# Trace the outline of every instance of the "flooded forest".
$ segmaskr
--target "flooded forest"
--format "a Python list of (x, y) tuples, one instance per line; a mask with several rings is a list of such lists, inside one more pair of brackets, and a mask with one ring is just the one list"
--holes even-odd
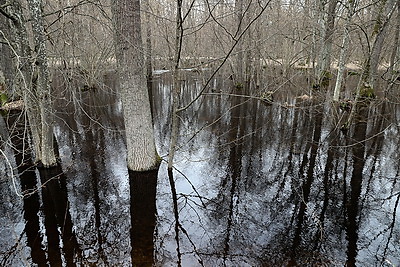
[(343, 0), (203, 0), (131, 0), (0, 0), (0, 266), (184, 266), (389, 266), (400, 266), (400, 71), (400, 0)]

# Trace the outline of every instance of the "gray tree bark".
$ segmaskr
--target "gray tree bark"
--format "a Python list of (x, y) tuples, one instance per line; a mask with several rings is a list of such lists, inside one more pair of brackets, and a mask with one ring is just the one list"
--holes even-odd
[(353, 1), (348, 1), (347, 6), (347, 14), (344, 29), (343, 36), (342, 45), (340, 48), (340, 53), (338, 65), (338, 70), (334, 91), (333, 100), (335, 101), (339, 101), (340, 93), (341, 88), (344, 75), (345, 68), (347, 55), (348, 51), (350, 34), (350, 26), (352, 18), (355, 12), (355, 8), (357, 5), (357, 1), (355, 0)]
[(318, 62), (318, 77), (320, 85), (325, 85), (325, 81), (329, 79), (328, 75), (329, 75), (330, 71), (331, 59), (332, 47), (333, 39), (332, 39), (334, 31), (336, 11), (336, 7), (339, 0), (330, 0), (328, 4), (328, 8), (327, 12), (326, 19), (324, 19), (324, 29), (320, 55)]
[[(236, 68), (236, 80), (235, 82), (237, 86), (243, 86), (244, 84), (244, 57), (243, 46), (244, 48), (243, 40), (239, 40), (238, 45), (237, 43)], [(235, 35), (235, 38), (239, 38), (239, 36), (241, 36), (243, 29), (244, 18), (243, 9), (243, 1), (245, 0), (235, 0), (235, 22), (237, 29), (237, 31)]]
[[(12, 96), (12, 80), (14, 75), (13, 68), (8, 67), (12, 64), (12, 52), (10, 48), (8, 43), (11, 37), (10, 29), (10, 25), (6, 16), (5, 16), (0, 13), (0, 54), (4, 58), (0, 62), (0, 71), (3, 75), (2, 77), (0, 76), (0, 87), (4, 90), (6, 90), (9, 95)], [(0, 6), (2, 6), (7, 2), (4, 0), (0, 0)]]
[(127, 145), (127, 157), (128, 169), (134, 171), (145, 171), (159, 168), (159, 157), (156, 151), (149, 98), (146, 82), (143, 45), (141, 33), (140, 0), (114, 0), (112, 4), (112, 8), (114, 23), (114, 35), (120, 91), (123, 107), (125, 130)]
[(374, 89), (378, 75), (378, 68), (379, 64), (384, 41), (386, 37), (386, 33), (388, 28), (389, 22), (395, 10), (396, 4), (395, 0), (384, 0), (381, 4), (376, 21), (374, 35), (375, 33), (375, 38), (370, 54), (369, 58), (367, 60), (367, 65), (366, 67), (368, 72), (365, 76), (365, 82), (369, 82), (369, 86)]
[(397, 11), (396, 26), (395, 35), (393, 43), (393, 47), (392, 52), (390, 58), (390, 65), (388, 70), (389, 76), (388, 84), (386, 90), (385, 89), (385, 94), (390, 91), (395, 83), (396, 80), (400, 77), (399, 72), (400, 68), (400, 0), (397, 0)]
[(41, 2), (40, 0), (28, 0), (29, 10), (31, 16), (33, 37), (35, 42), (34, 57), (34, 62), (35, 68), (32, 83), (32, 90), (37, 100), (39, 111), (39, 115), (40, 125), (31, 125), (31, 127), (40, 127), (39, 131), (40, 133), (40, 147), (39, 151), (36, 151), (37, 154), (36, 161), (40, 161), (46, 167), (55, 166), (57, 163), (54, 148), (53, 118), (54, 114), (52, 106), (52, 100), (49, 76), (46, 48), (46, 40), (43, 22)]
[(177, 144), (178, 136), (179, 122), (178, 113), (180, 90), (180, 69), (179, 71), (180, 64), (182, 44), (183, 31), (182, 8), (182, 0), (178, 0), (177, 3), (176, 27), (175, 46), (175, 52), (174, 59), (175, 63), (173, 76), (174, 75), (173, 81), (174, 81), (173, 87), (172, 98), (172, 113), (171, 134), (169, 150), (168, 165), (168, 169), (172, 170), (174, 158)]
[[(143, 0), (143, 4), (145, 12), (145, 16), (146, 34), (146, 70), (147, 80), (150, 81), (152, 80), (153, 71), (152, 56), (152, 42), (151, 38), (152, 34), (151, 26), (150, 13), (150, 5), (149, 0)], [(149, 94), (151, 96), (150, 91)]]
[(14, 91), (21, 96), (24, 101), (31, 131), (36, 162), (41, 162), (44, 167), (50, 167), (57, 164), (53, 144), (53, 131), (52, 127), (53, 121), (53, 113), (51, 104), (51, 100), (49, 76), (47, 64), (46, 46), (46, 42), (41, 9), (41, 1), (37, 0), (28, 0), (28, 7), (31, 18), (33, 41), (35, 48), (33, 52), (30, 47), (28, 31), (26, 27), (27, 23), (24, 17), (22, 6), (19, 0), (14, 0), (5, 8), (1, 8), (1, 13), (9, 19), (12, 32), (13, 32), (13, 39), (9, 44), (14, 54), (14, 67), (16, 71), (16, 77), (14, 85)]

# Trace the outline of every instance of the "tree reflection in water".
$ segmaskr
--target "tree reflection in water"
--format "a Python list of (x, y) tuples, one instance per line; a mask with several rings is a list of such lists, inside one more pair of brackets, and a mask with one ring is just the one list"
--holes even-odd
[[(180, 231), (178, 240), (182, 266), (258, 266), (307, 265), (352, 266), (399, 265), (399, 185), (398, 180), (400, 169), (398, 127), (400, 110), (398, 105), (374, 101), (358, 108), (356, 117), (346, 133), (339, 130), (349, 114), (326, 103), (322, 95), (317, 99), (300, 101), (294, 95), (281, 93), (275, 97), (276, 104), (265, 106), (256, 100), (223, 94), (206, 96), (180, 115), (182, 122), (173, 181), (175, 190), (171, 191), (169, 177), (165, 165), (161, 165), (158, 177), (154, 174), (141, 174), (127, 173), (120, 104), (112, 90), (106, 87), (96, 91), (79, 92), (80, 98), (66, 104), (61, 98), (56, 104), (60, 107), (56, 129), (64, 175), (56, 172), (41, 176), (40, 180), (23, 178), (28, 172), (23, 172), (17, 152), (15, 158), (22, 181), (19, 186), (24, 190), (35, 188), (36, 184), (45, 186), (24, 200), (20, 200), (2, 185), (3, 199), (13, 199), (13, 209), (2, 201), (2, 221), (17, 234), (11, 235), (6, 231), (0, 231), (0, 264), (21, 266), (21, 259), (29, 264), (79, 266), (176, 266), (178, 262), (176, 231)], [(161, 156), (167, 154), (168, 139), (171, 79), (167, 75), (154, 79), (154, 118)], [(201, 86), (193, 73), (186, 77), (182, 99), (185, 104)], [(222, 88), (232, 88), (220, 80), (214, 83)], [(109, 75), (106, 82), (112, 87), (112, 80)], [(171, 192), (175, 194), (176, 210)], [(19, 216), (21, 208), (25, 216)], [(279, 105), (288, 101), (290, 105)]]

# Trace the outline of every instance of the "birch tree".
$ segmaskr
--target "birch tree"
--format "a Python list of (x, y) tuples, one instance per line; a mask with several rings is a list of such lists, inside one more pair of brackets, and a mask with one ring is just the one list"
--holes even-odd
[(149, 98), (146, 82), (146, 76), (145, 72), (143, 44), (141, 33), (140, 0), (113, 0), (112, 7), (115, 33), (114, 34), (118, 74), (119, 86), (123, 107), (123, 113), (127, 146), (127, 157), (128, 169), (132, 171), (145, 171), (157, 169), (159, 165), (159, 157), (156, 151)]

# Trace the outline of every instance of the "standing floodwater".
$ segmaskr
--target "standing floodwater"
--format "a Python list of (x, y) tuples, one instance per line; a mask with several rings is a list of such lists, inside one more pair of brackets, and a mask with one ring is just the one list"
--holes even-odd
[[(158, 176), (148, 173), (145, 181), (128, 176), (121, 108), (111, 75), (106, 77), (106, 86), (86, 91), (76, 90), (73, 97), (64, 93), (56, 103), (58, 109), (55, 129), (64, 174), (40, 180), (28, 170), (24, 173), (22, 154), (11, 161), (15, 173), (22, 172), (14, 188), (10, 180), (1, 179), (0, 229), (0, 266), (46, 266), (130, 266), (176, 266), (179, 257), (183, 266), (377, 266), (400, 266), (399, 179), (400, 168), (399, 105), (378, 100), (368, 101), (357, 107), (350, 124), (346, 124), (351, 113), (325, 102), (323, 93), (310, 97), (301, 97), (288, 87), (288, 94), (277, 95), (273, 104), (266, 104), (258, 99), (245, 97), (227, 82), (215, 80), (212, 92), (180, 114), (181, 121), (175, 167), (173, 173), (174, 183), (170, 183), (166, 164), (161, 165)], [(167, 73), (155, 78), (153, 85), (154, 124), (160, 156), (165, 158), (168, 152), (172, 80)], [(182, 80), (182, 103), (188, 103), (202, 87), (194, 73)], [(29, 195), (21, 200), (14, 191), (30, 191)], [(9, 171), (7, 164), (1, 164), (1, 174), (4, 178)], [(13, 158), (10, 150), (5, 149), (6, 156)], [(12, 126), (14, 118), (4, 121)], [(20, 138), (13, 143), (25, 140), (22, 132)], [(174, 199), (170, 192), (177, 192)]]

